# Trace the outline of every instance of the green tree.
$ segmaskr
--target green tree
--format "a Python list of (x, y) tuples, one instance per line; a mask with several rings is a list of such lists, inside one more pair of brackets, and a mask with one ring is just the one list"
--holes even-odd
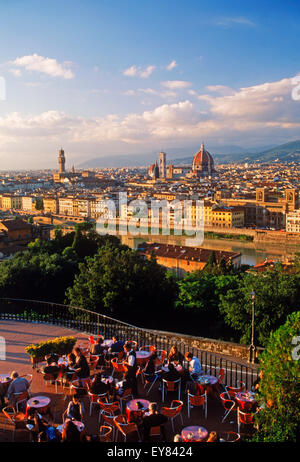
[(278, 330), (271, 334), (266, 349), (262, 354), (260, 358), (260, 368), (262, 373), (262, 377), (259, 390), (263, 407), (260, 411), (257, 417), (258, 430), (254, 436), (253, 441), (275, 442), (295, 442), (300, 428), (300, 366), (299, 349), (296, 349), (295, 343), (299, 344), (300, 322), (300, 312), (298, 311), (289, 315), (285, 323)]
[(227, 334), (231, 339), (233, 332), (225, 325), (223, 317), (219, 311), (220, 298), (222, 294), (226, 294), (229, 289), (236, 289), (238, 282), (238, 276), (229, 274), (225, 275), (219, 275), (206, 271), (197, 271), (186, 275), (184, 279), (178, 281), (179, 293), (175, 305), (177, 314), (182, 319), (181, 324), (187, 319), (190, 333), (198, 335), (217, 337), (221, 336), (223, 339)]
[(157, 314), (161, 319), (170, 314), (176, 295), (176, 284), (172, 278), (168, 277), (165, 270), (155, 262), (144, 259), (138, 252), (132, 250), (125, 246), (116, 247), (111, 242), (98, 249), (97, 253), (92, 257), (87, 257), (84, 263), (79, 263), (79, 272), (75, 277), (74, 284), (66, 291), (67, 302), (71, 305), (75, 305), (111, 315), (120, 319), (137, 323), (144, 323), (148, 326), (152, 325), (157, 327)]
[(239, 278), (237, 288), (229, 290), (220, 297), (220, 311), (223, 315), (226, 323), (240, 334), (240, 343), (250, 344), (251, 335), (251, 314), (252, 310), (251, 299), (251, 291), (254, 290), (256, 294), (255, 305), (255, 344), (261, 346), (265, 346), (271, 332), (277, 329), (280, 325), (284, 323), (288, 314), (298, 309), (300, 294), (300, 277), (298, 272), (289, 273), (284, 270), (280, 263), (273, 268), (261, 274), (257, 275), (246, 273)]

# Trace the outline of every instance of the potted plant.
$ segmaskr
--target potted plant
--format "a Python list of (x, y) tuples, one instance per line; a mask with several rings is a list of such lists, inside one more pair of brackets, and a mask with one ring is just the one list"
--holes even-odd
[(69, 354), (73, 349), (76, 342), (76, 338), (70, 336), (68, 337), (59, 337), (52, 340), (45, 341), (35, 344), (28, 345), (25, 349), (25, 352), (30, 355), (31, 362), (33, 365), (38, 363), (44, 361), (46, 355), (53, 353), (55, 353), (61, 356)]

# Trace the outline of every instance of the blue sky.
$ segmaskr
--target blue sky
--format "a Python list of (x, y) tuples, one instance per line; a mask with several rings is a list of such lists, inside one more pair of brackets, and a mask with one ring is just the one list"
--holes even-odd
[(300, 72), (300, 37), (299, 33), (300, 5), (294, 1), (243, 1), (145, 0), (53, 1), (49, 2), (12, 0), (8, 2), (0, 1), (0, 38), (1, 42), (0, 75), (6, 84), (6, 94), (0, 101), (0, 154), (3, 168), (27, 167), (54, 167), (57, 149), (63, 145), (70, 161), (78, 164), (89, 158), (114, 154), (128, 155), (154, 151), (161, 148), (178, 147), (184, 148), (204, 140), (211, 146), (235, 144), (247, 147), (280, 143), (299, 138), (300, 118), (300, 101), (292, 100), (293, 78)]

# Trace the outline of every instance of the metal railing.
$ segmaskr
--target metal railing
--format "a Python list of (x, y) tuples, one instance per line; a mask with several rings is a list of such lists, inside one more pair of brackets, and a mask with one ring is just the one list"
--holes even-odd
[(151, 330), (134, 326), (111, 317), (82, 308), (54, 303), (32, 300), (0, 298), (0, 319), (5, 320), (20, 321), (34, 323), (43, 323), (61, 326), (92, 335), (102, 335), (106, 338), (111, 338), (114, 334), (123, 340), (133, 340), (137, 342), (139, 348), (146, 345), (155, 345), (157, 349), (169, 352), (172, 345), (176, 345), (179, 351), (185, 355), (188, 351), (199, 358), (204, 372), (217, 376), (222, 367), (225, 371), (225, 384), (231, 386), (236, 386), (237, 382), (241, 380), (246, 384), (247, 389), (250, 389), (253, 383), (257, 379), (258, 373), (256, 365), (247, 365), (227, 358), (219, 354), (199, 349), (186, 342), (179, 341), (176, 339), (172, 338), (172, 333)]

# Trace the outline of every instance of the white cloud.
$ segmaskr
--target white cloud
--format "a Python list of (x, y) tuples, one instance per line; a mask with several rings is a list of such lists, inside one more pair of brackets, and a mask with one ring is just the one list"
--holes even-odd
[(150, 65), (144, 68), (134, 65), (131, 66), (123, 71), (123, 75), (131, 77), (133, 77), (148, 78), (154, 71), (156, 67), (157, 66), (151, 65)]
[(178, 65), (176, 61), (177, 60), (173, 60), (167, 65), (166, 69), (169, 71), (173, 70), (174, 68), (178, 66)]
[(247, 18), (243, 17), (225, 17), (218, 19), (215, 21), (215, 25), (222, 27), (226, 27), (224, 28), (230, 27), (233, 25), (243, 25), (253, 27), (255, 26), (255, 23), (251, 20)]
[[(45, 146), (52, 142), (60, 146), (62, 138), (68, 145), (85, 147), (94, 146), (104, 146), (109, 150), (112, 145), (117, 146), (120, 151), (127, 145), (137, 145), (148, 148), (156, 145), (162, 141), (170, 146), (191, 141), (208, 140), (225, 143), (251, 145), (273, 143), (299, 138), (300, 122), (300, 104), (292, 99), (293, 79), (287, 78), (274, 82), (268, 82), (236, 90), (221, 86), (210, 86), (211, 93), (200, 94), (190, 88), (189, 92), (194, 99), (159, 105), (150, 110), (137, 113), (130, 113), (121, 117), (116, 114), (110, 114), (104, 117), (71, 117), (59, 111), (49, 111), (36, 115), (23, 115), (15, 113), (0, 117), (0, 143), (2, 147), (12, 145), (22, 153), (25, 146), (39, 144)], [(136, 90), (136, 94), (140, 94), (152, 96), (157, 91), (150, 88)]]
[(191, 82), (185, 81), (173, 80), (171, 81), (167, 81), (161, 82), (161, 85), (171, 90), (175, 90), (184, 89), (189, 87), (192, 86)]
[(9, 63), (12, 67), (13, 65), (16, 72), (20, 74), (22, 68), (27, 71), (31, 71), (40, 73), (48, 75), (54, 77), (61, 77), (65, 79), (70, 79), (74, 78), (74, 74), (70, 68), (74, 64), (68, 60), (63, 63), (59, 63), (56, 59), (40, 56), (35, 53), (34, 54), (16, 58), (15, 60)]

